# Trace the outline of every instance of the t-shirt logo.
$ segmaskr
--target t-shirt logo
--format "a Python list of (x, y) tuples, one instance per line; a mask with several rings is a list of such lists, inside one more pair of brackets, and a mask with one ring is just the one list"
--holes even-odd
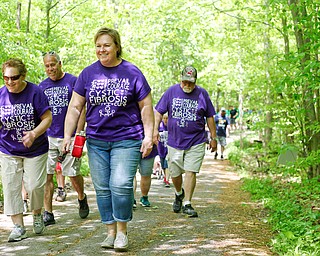
[(225, 129), (226, 121), (225, 119), (221, 118), (219, 118), (218, 121), (218, 127)]
[(62, 86), (60, 87), (52, 87), (47, 89), (46, 88), (44, 92), (47, 97), (52, 111), (52, 115), (54, 115), (55, 116), (63, 113), (62, 110), (63, 108), (67, 108), (68, 106), (69, 101), (68, 99), (69, 91), (68, 86)]
[(177, 120), (177, 125), (180, 127), (186, 127), (188, 126), (188, 122), (192, 121), (196, 121), (196, 115), (198, 107), (198, 103), (197, 100), (188, 99), (174, 98), (172, 102), (172, 118), (178, 119)]
[(96, 79), (92, 81), (91, 86), (89, 92), (89, 101), (91, 105), (96, 106), (102, 106), (99, 112), (100, 116), (112, 116), (116, 111), (115, 109), (118, 107), (123, 107), (127, 105), (127, 97), (129, 91), (129, 87), (130, 83), (128, 78), (116, 78), (112, 79)]
[(3, 130), (12, 131), (11, 138), (15, 141), (22, 142), (23, 131), (29, 131), (35, 129), (34, 114), (34, 109), (31, 103), (28, 104), (24, 103), (19, 103), (21, 104), (7, 105), (1, 106), (0, 109), (1, 122), (3, 126)]

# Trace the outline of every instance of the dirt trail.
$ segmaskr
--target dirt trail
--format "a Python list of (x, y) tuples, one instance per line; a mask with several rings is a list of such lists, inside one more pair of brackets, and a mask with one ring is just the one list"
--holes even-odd
[[(129, 252), (123, 255), (259, 255), (272, 255), (267, 245), (272, 235), (267, 225), (260, 221), (262, 211), (258, 206), (250, 201), (250, 195), (240, 190), (241, 182), (238, 175), (232, 171), (227, 160), (214, 160), (212, 154), (208, 153), (205, 158), (201, 172), (198, 178), (196, 190), (193, 199), (193, 206), (199, 213), (199, 218), (188, 218), (181, 214), (172, 213), (172, 203), (174, 196), (173, 188), (165, 188), (163, 182), (156, 179), (152, 179), (152, 187), (148, 197), (153, 207), (145, 208), (139, 205), (134, 212), (134, 218), (129, 225), (129, 237), (130, 245)], [(32, 233), (32, 215), (25, 216), (25, 220), (28, 231), (28, 239), (15, 243), (7, 243), (7, 238), (12, 227), (11, 220), (0, 213), (0, 255), (63, 255), (67, 256), (74, 255), (80, 256), (87, 255), (118, 254), (111, 250), (105, 250), (99, 246), (106, 236), (106, 229), (100, 222), (93, 189), (90, 179), (86, 179), (86, 192), (88, 196), (90, 207), (90, 216), (84, 220), (80, 219), (77, 212), (76, 194), (72, 191), (68, 194), (67, 201), (62, 203), (54, 202), (54, 211), (56, 218), (56, 224), (48, 227), (42, 236), (37, 236)], [(137, 198), (138, 202), (140, 193), (138, 189)]]

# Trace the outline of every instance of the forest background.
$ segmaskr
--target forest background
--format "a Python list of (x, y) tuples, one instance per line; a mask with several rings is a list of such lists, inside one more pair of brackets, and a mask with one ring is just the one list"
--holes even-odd
[[(91, 0), (27, 0), (21, 1), (1, 0), (0, 5), (0, 59), (1, 63), (12, 57), (20, 58), (26, 63), (28, 71), (27, 79), (37, 84), (46, 77), (42, 60), (42, 52), (57, 51), (62, 58), (64, 70), (77, 76), (82, 69), (97, 60), (95, 54), (93, 36), (100, 27), (105, 26), (117, 29), (120, 33), (124, 52), (123, 57), (137, 65), (145, 75), (152, 88), (154, 103), (158, 101), (164, 91), (173, 84), (179, 82), (179, 75), (184, 65), (194, 65), (198, 70), (198, 84), (208, 91), (217, 110), (223, 107), (236, 106), (239, 111), (240, 142), (235, 143), (230, 159), (239, 170), (245, 171), (244, 188), (253, 194), (253, 199), (260, 200), (269, 211), (269, 221), (275, 233), (275, 239), (269, 242), (278, 255), (319, 255), (319, 221), (320, 217), (319, 184), (320, 165), (319, 148), (320, 135), (319, 114), (320, 107), (319, 88), (319, 33), (320, 29), (319, 2), (311, 0), (218, 1), (212, 0), (185, 1), (151, 0), (136, 0), (132, 1), (116, 0), (95, 1)], [(248, 124), (259, 136), (258, 143), (252, 143), (243, 131), (244, 124)], [(280, 165), (279, 154), (294, 154), (294, 161)]]

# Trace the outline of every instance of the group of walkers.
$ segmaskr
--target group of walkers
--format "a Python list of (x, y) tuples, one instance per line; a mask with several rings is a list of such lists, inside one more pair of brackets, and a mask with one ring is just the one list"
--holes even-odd
[[(43, 56), (43, 62), (48, 78), (41, 82), (38, 86), (26, 80), (26, 65), (19, 59), (8, 59), (2, 66), (2, 74), (6, 85), (0, 89), (0, 161), (4, 198), (4, 213), (11, 217), (14, 227), (8, 238), (9, 242), (19, 241), (27, 237), (23, 219), (22, 182), (28, 194), (33, 218), (33, 232), (41, 235), (47, 226), (55, 223), (52, 206), (52, 199), (54, 190), (53, 175), (60, 155), (67, 157), (62, 162), (63, 175), (69, 177), (78, 197), (80, 218), (86, 218), (90, 212), (80, 171), (81, 159), (71, 156), (75, 135), (81, 131), (86, 130), (86, 145), (90, 171), (101, 221), (106, 226), (107, 236), (100, 246), (120, 252), (127, 251), (129, 243), (127, 225), (133, 216), (134, 194), (134, 180), (138, 166), (142, 177), (147, 176), (152, 169), (154, 158), (152, 151), (162, 143), (166, 144), (167, 152), (158, 152), (163, 169), (168, 166), (175, 192), (172, 208), (175, 213), (182, 212), (190, 217), (199, 217), (192, 205), (192, 198), (196, 185), (196, 176), (199, 172), (205, 153), (207, 139), (206, 124), (209, 130), (208, 148), (213, 152), (217, 150), (216, 113), (207, 91), (196, 84), (198, 71), (192, 66), (186, 66), (181, 73), (180, 82), (169, 87), (154, 107), (152, 103), (151, 88), (139, 68), (122, 58), (122, 48), (119, 34), (116, 30), (103, 27), (94, 35), (94, 41), (97, 61), (82, 70), (78, 77), (63, 72), (60, 57), (56, 52), (46, 52)], [(142, 192), (141, 203), (145, 204), (145, 196)], [(150, 180), (146, 179), (147, 187)]]

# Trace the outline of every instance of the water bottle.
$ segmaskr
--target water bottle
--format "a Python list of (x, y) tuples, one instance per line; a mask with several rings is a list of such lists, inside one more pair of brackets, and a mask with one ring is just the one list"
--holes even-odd
[(72, 153), (72, 156), (76, 158), (80, 158), (82, 155), (84, 145), (86, 140), (85, 133), (84, 131), (80, 131), (80, 133), (76, 135), (74, 142)]
[(65, 160), (67, 153), (61, 154), (63, 153), (59, 154), (59, 155), (57, 160), (59, 164), (60, 162), (60, 164)]

